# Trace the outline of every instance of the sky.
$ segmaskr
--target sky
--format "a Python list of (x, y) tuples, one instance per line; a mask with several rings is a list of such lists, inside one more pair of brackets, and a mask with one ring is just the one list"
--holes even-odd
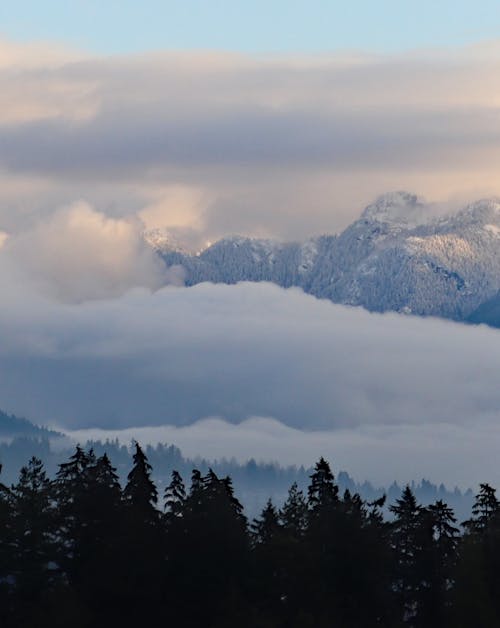
[(460, 476), (465, 485), (495, 476), (498, 413), (499, 331), (392, 314), (379, 315), (318, 301), (311, 296), (265, 284), (184, 288), (182, 268), (165, 269), (141, 236), (144, 230), (162, 228), (193, 252), (231, 233), (296, 241), (345, 228), (376, 196), (396, 189), (418, 193), (440, 214), (482, 197), (500, 195), (500, 7), (497, 2), (208, 2), (22, 2), (0, 4), (0, 409), (69, 430), (158, 430), (147, 437), (176, 439), (192, 454), (281, 456), (282, 461), (311, 463), (326, 448), (360, 479), (378, 469), (380, 482), (422, 476), (428, 467), (435, 482)]
[(398, 0), (352, 0), (348, 2), (337, 0), (256, 0), (252, 3), (241, 0), (145, 0), (139, 3), (132, 0), (108, 0), (104, 2), (93, 0), (52, 0), (42, 3), (37, 0), (21, 0), (15, 3), (4, 2), (0, 8), (0, 32), (5, 36), (18, 41), (41, 40), (60, 41), (98, 53), (109, 54), (137, 52), (164, 49), (204, 49), (237, 51), (248, 53), (277, 52), (320, 52), (349, 49), (391, 52), (426, 47), (460, 46), (497, 37), (500, 26), (500, 6), (493, 0), (484, 0), (474, 3), (463, 0), (423, 0), (409, 3)]
[(238, 52), (166, 51), (109, 56), (61, 47), (53, 42), (20, 44), (8, 39), (0, 43), (0, 231), (12, 235), (31, 228), (36, 222), (76, 202), (84, 202), (108, 216), (140, 221), (146, 229), (165, 228), (188, 249), (197, 250), (221, 237), (232, 234), (300, 240), (313, 235), (337, 232), (353, 221), (376, 196), (392, 190), (405, 189), (436, 203), (456, 205), (500, 193), (498, 182), (500, 125), (500, 42), (491, 42), (456, 48), (387, 53), (339, 52), (319, 54), (251, 55)]

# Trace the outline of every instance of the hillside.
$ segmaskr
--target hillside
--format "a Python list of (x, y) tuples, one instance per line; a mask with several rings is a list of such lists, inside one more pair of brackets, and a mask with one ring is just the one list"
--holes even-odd
[(232, 284), (241, 281), (271, 281), (283, 287), (298, 286), (308, 293), (338, 303), (365, 307), (371, 311), (393, 311), (465, 320), (482, 304), (495, 296), (500, 290), (500, 202), (494, 199), (481, 200), (452, 215), (436, 218), (425, 204), (414, 195), (403, 191), (383, 195), (366, 208), (359, 218), (338, 235), (322, 235), (301, 243), (256, 239), (235, 236), (222, 239), (198, 254), (191, 255), (175, 247), (165, 238), (163, 247), (157, 243), (156, 249), (168, 266), (176, 264), (185, 267), (187, 286), (206, 281)]

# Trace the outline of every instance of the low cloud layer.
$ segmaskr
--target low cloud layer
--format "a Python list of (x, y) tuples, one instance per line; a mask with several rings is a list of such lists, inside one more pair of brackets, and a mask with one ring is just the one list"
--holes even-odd
[(500, 367), (500, 334), (494, 330), (390, 314), (380, 315), (317, 300), (296, 289), (284, 290), (269, 284), (242, 284), (235, 286), (204, 284), (189, 288), (166, 287), (152, 294), (140, 289), (113, 300), (87, 302), (81, 305), (60, 305), (12, 283), (11, 274), (0, 278), (0, 288), (5, 303), (0, 312), (0, 406), (43, 422), (58, 423), (67, 427), (122, 427), (144, 425), (187, 424), (211, 414), (236, 422), (252, 416), (270, 416), (296, 428), (321, 429), (385, 424), (464, 423), (499, 419), (500, 391), (497, 377)]
[(363, 425), (358, 427), (311, 431), (291, 428), (273, 419), (253, 417), (236, 425), (212, 417), (185, 427), (170, 426), (129, 428), (122, 430), (106, 430), (96, 429), (72, 431), (67, 433), (73, 441), (83, 443), (90, 439), (117, 439), (126, 446), (134, 439), (143, 444), (174, 443), (181, 448), (184, 455), (192, 458), (201, 457), (207, 459), (235, 458), (242, 463), (252, 458), (258, 461), (276, 461), (282, 464), (311, 466), (322, 456), (327, 458), (336, 472), (346, 469), (358, 481), (368, 480), (382, 486), (389, 486), (394, 480), (403, 483), (426, 478), (438, 484), (442, 482), (449, 487), (470, 488), (486, 480), (496, 486), (500, 486), (500, 470), (497, 463), (498, 447), (500, 440), (500, 425), (498, 421), (482, 422), (471, 421), (464, 425), (426, 422), (416, 425)]
[(228, 53), (163, 53), (105, 58), (45, 47), (16, 46), (0, 43), (0, 145), (0, 229), (11, 233), (60, 206), (82, 197), (111, 217), (142, 216), (148, 223), (172, 228), (193, 247), (233, 232), (294, 238), (337, 230), (346, 225), (374, 196), (392, 189), (412, 189), (438, 202), (498, 193), (500, 124), (497, 110), (500, 100), (500, 48), (498, 43), (446, 51), (424, 51), (394, 55), (346, 54), (254, 57)]

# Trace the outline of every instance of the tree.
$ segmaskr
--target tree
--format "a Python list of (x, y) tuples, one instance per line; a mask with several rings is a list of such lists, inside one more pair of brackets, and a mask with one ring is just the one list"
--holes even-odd
[[(169, 564), (171, 569), (176, 569), (171, 574), (172, 595), (176, 604), (176, 621), (182, 621), (187, 625), (208, 625), (222, 616), (233, 602), (242, 592), (243, 582), (249, 572), (247, 523), (242, 506), (236, 498), (229, 478), (219, 478), (211, 468), (204, 477), (194, 469), (190, 490), (183, 509), (182, 526), (183, 534), (177, 536), (175, 545), (169, 541)], [(194, 599), (198, 600), (196, 606), (188, 602)]]
[(423, 628), (438, 628), (449, 623), (450, 594), (455, 574), (457, 559), (457, 548), (459, 540), (459, 529), (455, 526), (456, 520), (452, 510), (441, 499), (421, 510), (421, 535), (422, 543), (419, 576), (420, 580), (417, 601), (417, 616), (416, 623)]
[(135, 452), (133, 456), (133, 466), (127, 477), (127, 483), (124, 490), (124, 500), (135, 518), (140, 518), (145, 525), (153, 525), (157, 523), (159, 514), (156, 505), (158, 501), (158, 491), (151, 477), (152, 468), (139, 444), (135, 442)]
[(478, 538), (484, 535), (490, 525), (498, 516), (500, 503), (496, 496), (496, 490), (486, 483), (481, 483), (479, 492), (476, 496), (472, 509), (472, 517), (463, 524), (468, 534), (472, 535)]
[(44, 469), (43, 464), (38, 458), (32, 457), (27, 466), (22, 467), (18, 483), (12, 486), (11, 492), (12, 506), (12, 522), (15, 541), (13, 549), (14, 555), (16, 586), (26, 600), (34, 601), (52, 585), (55, 576), (52, 560), (55, 548), (55, 540), (53, 532), (54, 512), (51, 491), (51, 483)]
[(454, 617), (457, 626), (464, 627), (473, 625), (479, 628), (500, 625), (500, 508), (495, 489), (488, 484), (482, 483), (473, 505), (471, 518), (463, 523), (465, 535), (462, 541), (454, 599)]
[(333, 474), (327, 461), (322, 456), (315, 466), (314, 473), (310, 476), (311, 480), (308, 490), (308, 500), (309, 508), (313, 513), (320, 510), (325, 507), (329, 508), (338, 502), (338, 487), (335, 483)]
[[(11, 592), (14, 564), (14, 540), (12, 512), (12, 503), (10, 490), (0, 481), (0, 625), (7, 625), (7, 621), (12, 612), (11, 601)], [(2, 469), (2, 465), (0, 463), (0, 473)]]
[(418, 504), (411, 488), (407, 485), (403, 491), (401, 498), (389, 507), (394, 516), (391, 528), (391, 542), (394, 555), (395, 566), (394, 579), (394, 588), (400, 610), (402, 620), (413, 626), (418, 612), (417, 603), (420, 584), (419, 561), (421, 557), (423, 528), (421, 527), (422, 508)]
[(86, 549), (92, 538), (88, 533), (88, 523), (87, 510), (89, 502), (88, 479), (88, 468), (95, 463), (95, 457), (93, 451), (85, 452), (81, 446), (77, 445), (75, 452), (70, 458), (68, 462), (60, 464), (53, 486), (55, 502), (57, 541), (57, 563), (71, 584), (75, 584), (82, 564), (86, 558)]
[(293, 539), (298, 541), (304, 537), (307, 528), (308, 514), (307, 502), (302, 491), (298, 487), (295, 481), (290, 488), (288, 494), (287, 499), (280, 510), (279, 517), (285, 533)]
[(187, 497), (184, 482), (179, 472), (174, 470), (172, 473), (172, 478), (170, 483), (165, 490), (165, 510), (168, 518), (173, 519), (182, 516), (183, 511)]

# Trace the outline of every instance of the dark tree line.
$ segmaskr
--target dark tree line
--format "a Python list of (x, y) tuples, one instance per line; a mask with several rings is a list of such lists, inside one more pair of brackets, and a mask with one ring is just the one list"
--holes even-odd
[(269, 501), (259, 516), (249, 523), (235, 494), (230, 477), (219, 477), (213, 470), (192, 472), (189, 488), (176, 470), (163, 494), (159, 496), (145, 452), (136, 444), (132, 467), (123, 488), (108, 457), (78, 447), (68, 461), (61, 464), (54, 479), (49, 479), (39, 458), (32, 458), (12, 487), (0, 484), (0, 625), (7, 627), (72, 627), (159, 625), (177, 627), (307, 628), (336, 627), (496, 627), (500, 625), (500, 504), (492, 487), (482, 483), (470, 518), (460, 530), (452, 511), (441, 499), (426, 507), (419, 504), (409, 486), (390, 507), (391, 519), (383, 517), (384, 498), (369, 502), (346, 489), (342, 494), (327, 462), (321, 458), (313, 470), (306, 493), (293, 484), (281, 509)]

